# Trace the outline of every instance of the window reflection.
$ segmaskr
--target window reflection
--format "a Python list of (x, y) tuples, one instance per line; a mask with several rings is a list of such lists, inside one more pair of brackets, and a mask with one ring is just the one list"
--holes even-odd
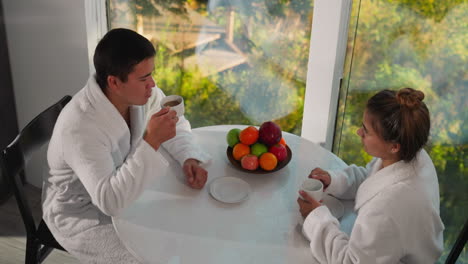
[(265, 121), (274, 120), (286, 131), (297, 134), (301, 132), (303, 106), (313, 7), (313, 0), (279, 1), (251, 0), (247, 1), (225, 1), (219, 0), (209, 1), (117, 0), (109, 0), (109, 23), (111, 28), (122, 27), (134, 29), (152, 41), (157, 49), (155, 79), (159, 87), (167, 94), (181, 94), (185, 99), (187, 104), (186, 115), (194, 127), (221, 124), (248, 124), (259, 125)]

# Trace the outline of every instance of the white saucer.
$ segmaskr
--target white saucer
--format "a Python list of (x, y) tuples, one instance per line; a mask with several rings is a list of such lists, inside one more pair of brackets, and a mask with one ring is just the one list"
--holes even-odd
[(322, 204), (323, 204), (328, 207), (332, 215), (337, 218), (341, 218), (344, 214), (344, 207), (342, 203), (336, 198), (330, 195), (325, 195), (323, 198)]
[(236, 203), (241, 202), (247, 199), (249, 195), (250, 191), (250, 185), (246, 182), (238, 178), (232, 177), (222, 177), (214, 180), (210, 185), (210, 194), (217, 200), (226, 203)]

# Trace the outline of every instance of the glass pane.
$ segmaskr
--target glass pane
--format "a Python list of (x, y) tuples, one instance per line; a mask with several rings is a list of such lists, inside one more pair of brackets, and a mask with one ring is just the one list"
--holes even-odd
[[(426, 148), (432, 158), (438, 172), (441, 200), (441, 216), (446, 227), (444, 234), (445, 248), (440, 263), (445, 259), (468, 216), (468, 166), (466, 154), (468, 147), (468, 73), (467, 69), (468, 61), (468, 1), (451, 0), (437, 1), (376, 0), (372, 1), (354, 1), (350, 24), (347, 55), (345, 67), (345, 76), (341, 89), (341, 95), (334, 145), (334, 151), (348, 163), (364, 165), (371, 159), (363, 150), (356, 132), (362, 121), (362, 115), (367, 99), (378, 90), (411, 87), (422, 90), (426, 96), (425, 101), (431, 112), (432, 123), (430, 141)], [(458, 263), (468, 263), (468, 255), (465, 248)]]
[(110, 28), (124, 27), (135, 30), (152, 41), (157, 50), (155, 61), (156, 69), (154, 76), (157, 85), (167, 94), (178, 94), (183, 96), (186, 102), (186, 117), (190, 120), (193, 127), (222, 124), (247, 124), (260, 125), (263, 121), (273, 120), (279, 124), (283, 130), (300, 135), (302, 123), (302, 116), (313, 7), (313, 0), (266, 1), (262, 0), (236, 1), (180, 0), (176, 1), (150, 0), (108, 0)]

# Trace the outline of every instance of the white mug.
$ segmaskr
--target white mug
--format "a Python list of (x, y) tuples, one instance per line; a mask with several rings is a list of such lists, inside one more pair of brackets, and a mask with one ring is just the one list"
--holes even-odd
[[(323, 190), (323, 183), (319, 180), (310, 178), (306, 178), (301, 185), (300, 189), (307, 193), (310, 197), (314, 198), (317, 201), (321, 201), (324, 193)], [(304, 199), (302, 196), (300, 197)]]
[(161, 101), (161, 105), (160, 103), (161, 108), (169, 107), (173, 110), (176, 111), (178, 117), (182, 116), (184, 113), (184, 102), (183, 97), (182, 97), (178, 95), (171, 95), (164, 97)]

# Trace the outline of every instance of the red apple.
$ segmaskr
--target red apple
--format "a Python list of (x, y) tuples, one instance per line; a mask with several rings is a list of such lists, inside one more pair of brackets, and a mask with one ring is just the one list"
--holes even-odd
[(268, 121), (269, 122), (265, 122), (260, 126), (259, 133), (259, 141), (267, 145), (267, 146), (271, 146), (276, 144), (280, 141), (282, 137), (282, 133), (280, 127), (276, 124), (274, 122)]
[(279, 162), (280, 162), (286, 159), (288, 155), (287, 150), (285, 146), (281, 144), (276, 144), (272, 146), (271, 146), (268, 151), (274, 155), (275, 155), (278, 161)]
[(255, 170), (257, 169), (259, 164), (258, 162), (258, 158), (257, 156), (252, 154), (248, 154), (241, 158), (241, 164), (242, 168), (249, 170)]

